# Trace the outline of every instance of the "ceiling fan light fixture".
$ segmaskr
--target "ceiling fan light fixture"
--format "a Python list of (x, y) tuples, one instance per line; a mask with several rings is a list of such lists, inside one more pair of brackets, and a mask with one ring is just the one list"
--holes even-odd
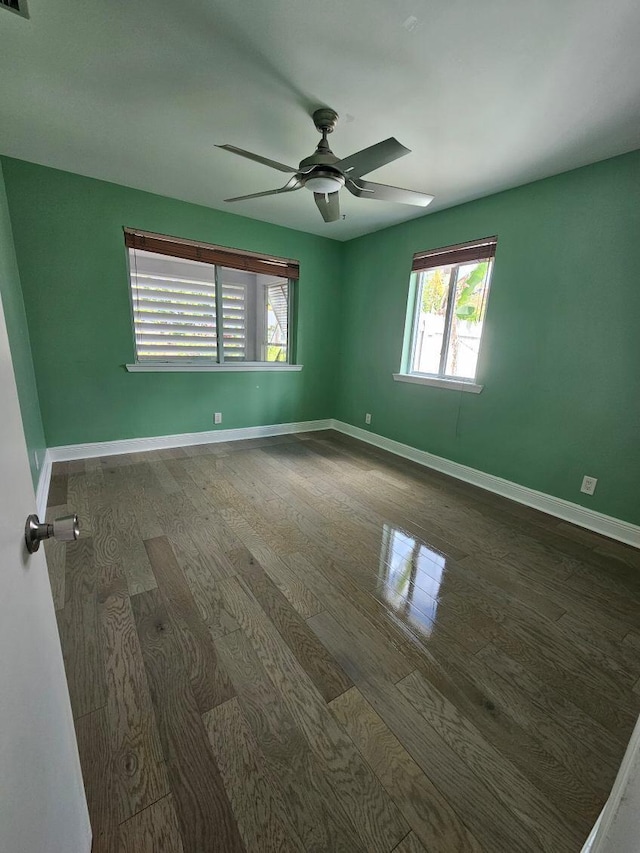
[(340, 190), (344, 184), (344, 180), (341, 176), (322, 173), (324, 174), (315, 174), (309, 177), (305, 181), (305, 188), (315, 193), (328, 194), (336, 192)]

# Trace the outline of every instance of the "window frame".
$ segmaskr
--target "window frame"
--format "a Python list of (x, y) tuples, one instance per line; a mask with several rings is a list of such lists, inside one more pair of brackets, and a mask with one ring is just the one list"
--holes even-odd
[[(295, 362), (297, 302), (297, 282), (299, 274), (299, 264), (296, 260), (276, 257), (153, 233), (124, 227), (130, 313), (135, 362), (124, 365), (128, 372), (282, 372), (301, 371), (304, 365)], [(212, 265), (216, 299), (216, 361), (210, 361), (203, 358), (160, 361), (139, 359), (136, 333), (131, 261), (132, 251), (136, 248), (171, 258), (201, 261)], [(218, 324), (218, 317), (222, 317), (222, 290), (219, 280), (220, 268), (236, 269), (240, 271), (267, 274), (287, 281), (287, 339), (286, 362), (249, 361), (224, 361), (224, 346), (220, 346), (224, 336), (224, 323)], [(259, 323), (257, 318), (252, 330), (256, 335)], [(248, 340), (249, 326), (247, 322), (246, 333)], [(249, 305), (252, 300), (247, 298), (245, 304)], [(250, 308), (255, 313), (257, 305)]]
[[(413, 259), (405, 325), (405, 345), (403, 353), (401, 372), (393, 374), (393, 380), (480, 393), (484, 386), (477, 382), (478, 369), (484, 336), (484, 322), (488, 310), (497, 241), (497, 236), (482, 239), (415, 254)], [(485, 303), (482, 333), (480, 339), (474, 377), (463, 377), (447, 374), (446, 368), (451, 342), (451, 332), (456, 293), (460, 267), (467, 263), (488, 261), (486, 280)], [(451, 266), (447, 288), (443, 341), (437, 374), (413, 370), (423, 287), (423, 278), (430, 270)]]

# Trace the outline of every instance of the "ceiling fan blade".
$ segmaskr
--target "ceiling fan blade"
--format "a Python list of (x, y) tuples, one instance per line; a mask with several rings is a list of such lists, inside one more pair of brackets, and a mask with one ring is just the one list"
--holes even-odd
[(360, 198), (365, 198), (414, 205), (424, 207), (430, 204), (434, 197), (431, 195), (416, 191), (408, 190), (372, 182), (362, 180), (354, 181), (349, 179), (346, 183), (347, 189), (354, 195)]
[(297, 169), (267, 158), (261, 156), (229, 144), (227, 144), (214, 146), (235, 154), (265, 165), (269, 166), (282, 172), (289, 173), (294, 173), (298, 171)]
[(332, 222), (340, 219), (339, 191), (327, 194), (314, 192), (314, 198), (317, 206), (325, 222)]
[(364, 149), (345, 158), (333, 165), (339, 169), (349, 178), (353, 179), (369, 173), (393, 161), (410, 153), (409, 149), (399, 143), (395, 138), (391, 137), (386, 140)]
[(260, 192), (232, 198), (224, 199), (225, 202), (233, 202), (284, 193), (291, 192), (302, 188), (302, 184), (297, 177), (293, 177), (285, 186), (274, 190)]

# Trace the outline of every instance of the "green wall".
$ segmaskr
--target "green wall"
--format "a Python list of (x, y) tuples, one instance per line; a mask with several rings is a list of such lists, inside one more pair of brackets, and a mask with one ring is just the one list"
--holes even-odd
[[(222, 411), (224, 428), (334, 417), (364, 428), (364, 413), (372, 412), (374, 432), (636, 524), (640, 522), (637, 492), (640, 470), (640, 286), (640, 151), (414, 220), (344, 244), (171, 199), (10, 159), (3, 160), (13, 235), (27, 313), (47, 446), (212, 429), (212, 413)], [(305, 367), (301, 373), (243, 373), (128, 374), (122, 365), (134, 359), (122, 226), (164, 233), (300, 259), (298, 357)], [(392, 381), (400, 363), (411, 259), (413, 252), (498, 234), (498, 247), (478, 376), (485, 388), (480, 395)], [(9, 251), (12, 337), (30, 447), (43, 448), (14, 262)], [(584, 473), (599, 478), (596, 494), (589, 498), (578, 491)], [(11, 242), (4, 205), (3, 240)]]
[[(332, 412), (338, 348), (338, 320), (342, 247), (333, 241), (219, 211), (16, 160), (4, 158), (4, 171), (18, 261), (26, 305), (47, 446), (197, 431), (213, 429), (213, 411), (223, 412), (223, 429), (330, 417)], [(305, 366), (301, 372), (275, 373), (127, 373), (123, 365), (134, 360), (123, 226), (299, 259), (301, 272), (297, 295), (298, 311), (297, 360)]]
[[(640, 151), (629, 154), (421, 218), (350, 242), (345, 246), (344, 332), (341, 350), (341, 391), (335, 414), (339, 419), (364, 428), (364, 413), (372, 412), (375, 433), (637, 524), (640, 519)], [(392, 381), (400, 363), (411, 259), (414, 252), (498, 234), (498, 247), (477, 379), (486, 386), (480, 395)], [(582, 495), (579, 490), (584, 473), (600, 479), (594, 497)]]
[(4, 311), (18, 394), (33, 483), (37, 487), (40, 465), (44, 459), (45, 441), (39, 405), (24, 304), (15, 252), (3, 175), (2, 165), (0, 162), (0, 294)]

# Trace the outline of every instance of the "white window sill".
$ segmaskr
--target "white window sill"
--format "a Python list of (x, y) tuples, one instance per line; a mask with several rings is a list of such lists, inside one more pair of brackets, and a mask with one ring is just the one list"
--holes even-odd
[(146, 363), (125, 364), (127, 372), (288, 372), (301, 371), (304, 366), (300, 364), (281, 364), (262, 362), (241, 362), (217, 364), (191, 364), (157, 363), (150, 362)]
[(484, 386), (471, 381), (460, 380), (456, 380), (420, 374), (402, 374), (398, 373), (392, 375), (395, 381), (405, 382), (409, 383), (463, 391), (471, 393), (478, 394), (483, 390)]

